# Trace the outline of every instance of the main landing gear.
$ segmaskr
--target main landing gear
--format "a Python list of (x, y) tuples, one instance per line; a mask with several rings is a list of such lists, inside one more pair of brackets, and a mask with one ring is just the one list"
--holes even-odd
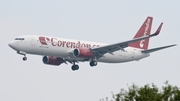
[(70, 68), (74, 71), (79, 69), (79, 66), (77, 65), (74, 65)]
[[(73, 71), (78, 70), (79, 69), (79, 65), (76, 65), (74, 61), (73, 64), (71, 68)], [(93, 60), (94, 61), (90, 61), (90, 63), (89, 63), (91, 67), (92, 67), (97, 65), (97, 61)]]
[(93, 61), (95, 60), (92, 61), (89, 63), (91, 67), (92, 67), (97, 65), (97, 61)]
[(73, 71), (78, 70), (79, 69), (79, 65), (76, 65), (74, 61), (73, 64), (71, 68)]

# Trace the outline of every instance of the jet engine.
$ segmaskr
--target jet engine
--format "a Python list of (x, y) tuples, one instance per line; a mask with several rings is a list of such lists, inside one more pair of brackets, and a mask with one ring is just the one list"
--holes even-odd
[(79, 49), (74, 49), (73, 54), (75, 57), (87, 58), (91, 58), (93, 56), (93, 52), (91, 50), (84, 48), (77, 48)]
[(58, 66), (63, 63), (63, 60), (60, 58), (53, 56), (44, 56), (42, 60), (44, 64), (47, 64), (54, 65)]

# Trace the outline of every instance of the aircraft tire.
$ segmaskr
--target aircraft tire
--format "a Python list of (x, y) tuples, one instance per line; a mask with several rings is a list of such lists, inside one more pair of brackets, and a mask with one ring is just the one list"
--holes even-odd
[(79, 68), (79, 66), (77, 65), (75, 65), (77, 71)]
[(92, 67), (97, 65), (97, 61), (91, 61), (90, 64), (91, 68)]
[(74, 71), (79, 69), (79, 66), (77, 65), (74, 65), (70, 68)]
[(23, 57), (23, 61), (26, 61), (27, 59), (27, 57)]

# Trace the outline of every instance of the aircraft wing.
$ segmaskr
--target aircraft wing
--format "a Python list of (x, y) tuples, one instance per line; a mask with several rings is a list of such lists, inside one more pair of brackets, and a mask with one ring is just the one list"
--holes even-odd
[(95, 55), (100, 57), (107, 53), (114, 54), (111, 52), (114, 52), (118, 50), (124, 50), (124, 48), (128, 47), (129, 44), (134, 42), (148, 38), (155, 36), (159, 34), (162, 26), (164, 24), (162, 23), (161, 23), (156, 32), (153, 34), (146, 36), (141, 37), (126, 41), (114, 44), (112, 44), (100, 47), (90, 49), (92, 50), (92, 51)]

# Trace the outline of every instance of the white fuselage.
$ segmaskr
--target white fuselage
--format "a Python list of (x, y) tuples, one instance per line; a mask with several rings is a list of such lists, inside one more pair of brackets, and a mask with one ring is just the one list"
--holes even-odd
[[(78, 57), (73, 56), (72, 52), (73, 52), (74, 49), (79, 48), (91, 48), (100, 47), (106, 45), (108, 45), (107, 44), (91, 42), (79, 40), (75, 40), (62, 38), (52, 37), (47, 36), (29, 35), (25, 35), (27, 36), (22, 36), (17, 38), (9, 43), (9, 46), (15, 50), (26, 54), (30, 54), (48, 56), (54, 56), (59, 57), (65, 59), (72, 60), (83, 61), (83, 59)], [(98, 62), (113, 63), (118, 63), (131, 61), (135, 60), (139, 60), (143, 58), (147, 57), (151, 54), (148, 54), (142, 53), (140, 49), (135, 48), (131, 47), (126, 47), (128, 48), (124, 48), (124, 50), (119, 50), (112, 53), (107, 53), (105, 54), (101, 57), (97, 59)]]

